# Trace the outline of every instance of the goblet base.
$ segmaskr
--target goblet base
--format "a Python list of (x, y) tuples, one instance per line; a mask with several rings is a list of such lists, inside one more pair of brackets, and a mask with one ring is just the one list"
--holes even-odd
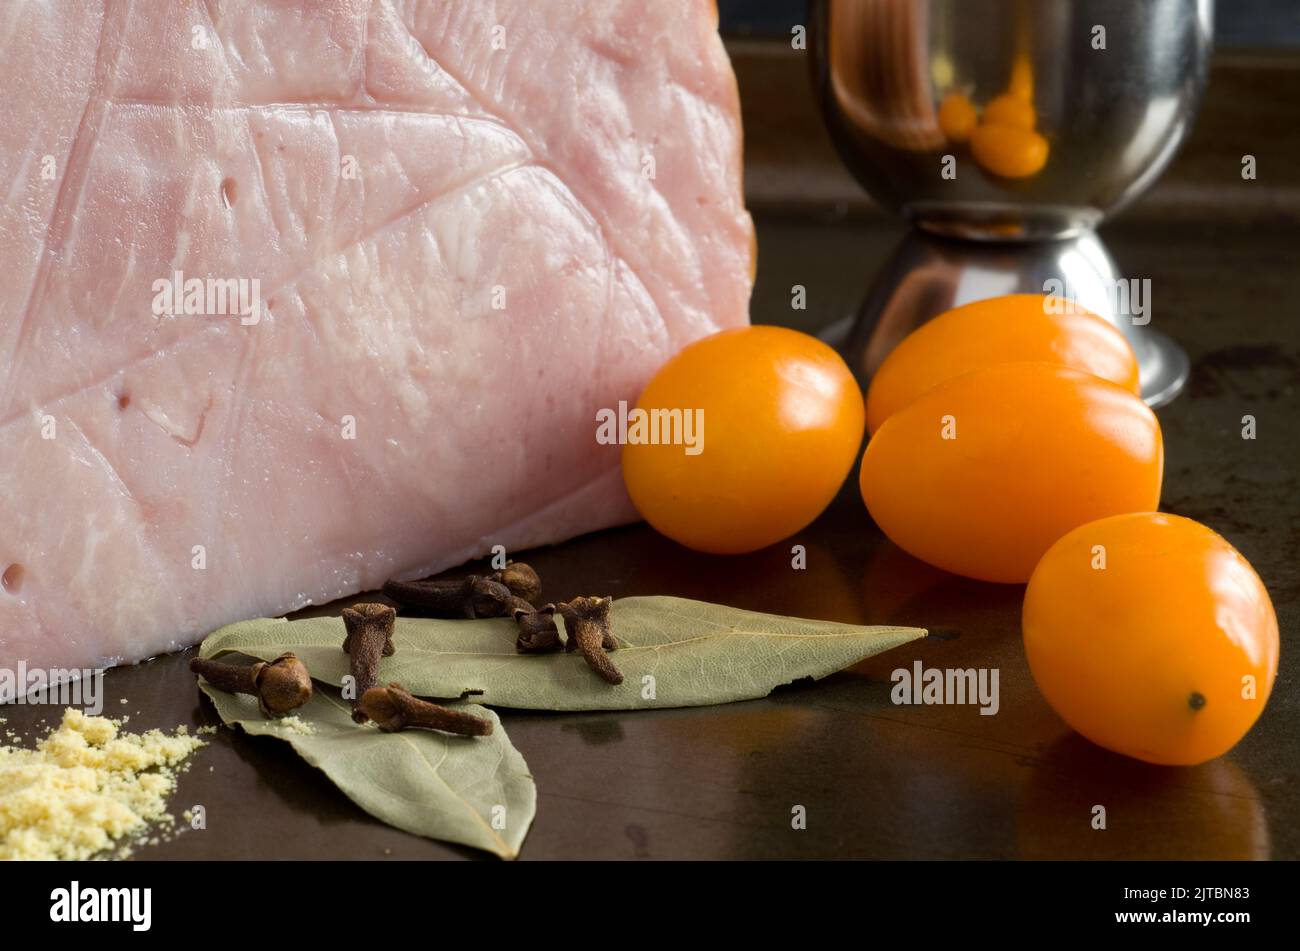
[(936, 315), (971, 301), (1012, 293), (1049, 293), (1062, 295), (1113, 323), (1126, 335), (1138, 359), (1143, 400), (1155, 408), (1174, 399), (1185, 384), (1190, 370), (1187, 355), (1173, 339), (1149, 325), (1151, 300), (1145, 283), (1121, 278), (1114, 262), (1095, 232), (1087, 230), (1059, 240), (992, 244), (958, 240), (909, 229), (873, 282), (850, 328), (834, 324), (823, 336), (839, 348), (864, 387), (884, 359), (906, 335)]

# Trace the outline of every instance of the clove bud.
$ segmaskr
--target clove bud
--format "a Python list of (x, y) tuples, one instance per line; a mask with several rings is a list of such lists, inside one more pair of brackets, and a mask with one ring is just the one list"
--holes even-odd
[(592, 669), (607, 682), (614, 685), (622, 684), (623, 676), (605, 651), (616, 649), (617, 642), (610, 631), (609, 622), (612, 597), (580, 597), (558, 605), (558, 609), (565, 622), (567, 636), (565, 651), (578, 650)]
[(354, 679), (353, 720), (364, 723), (367, 717), (359, 701), (366, 692), (378, 684), (377, 666), (381, 656), (390, 656), (396, 651), (391, 639), (394, 627), (396, 612), (391, 606), (375, 603), (362, 603), (343, 609), (342, 614), (346, 632), (343, 650), (350, 655), (351, 673)]
[(554, 604), (547, 604), (539, 608), (520, 597), (511, 597), (509, 605), (514, 619), (520, 631), (516, 643), (516, 650), (521, 653), (541, 653), (559, 650), (562, 646), (554, 616), (556, 608)]
[(385, 687), (372, 687), (363, 694), (360, 703), (361, 709), (383, 732), (395, 732), (408, 729), (427, 729), (468, 736), (487, 736), (493, 732), (493, 723), (489, 720), (477, 717), (417, 698), (399, 684), (393, 683)]
[(504, 584), (487, 577), (471, 575), (461, 579), (405, 582), (389, 581), (384, 584), (382, 593), (402, 606), (427, 616), (451, 618), (462, 617), (472, 619), (504, 616), (507, 612), (507, 603), (511, 595), (510, 589)]
[(252, 695), (258, 697), (259, 707), (264, 716), (275, 718), (284, 716), (305, 704), (312, 697), (312, 681), (306, 668), (293, 652), (288, 652), (269, 662), (258, 662), (250, 666), (230, 664), (203, 658), (195, 658), (190, 661), (190, 670), (203, 678), (214, 687), (226, 692)]
[(541, 595), (541, 583), (538, 574), (531, 566), (525, 563), (507, 562), (506, 567), (493, 573), (489, 579), (505, 585), (513, 596), (534, 604)]

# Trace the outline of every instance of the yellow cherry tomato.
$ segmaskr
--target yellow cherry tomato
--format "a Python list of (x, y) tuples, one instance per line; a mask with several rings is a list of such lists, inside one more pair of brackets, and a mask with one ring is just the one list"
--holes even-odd
[(1014, 294), (971, 302), (938, 315), (907, 336), (889, 355), (876, 372), (868, 389), (866, 407), (868, 429), (873, 433), (891, 415), (934, 386), (964, 373), (999, 363), (1025, 361), (1060, 363), (1110, 380), (1136, 394), (1140, 393), (1138, 363), (1124, 335), (1113, 325), (1089, 311), (1062, 298), (1032, 294)]
[(984, 122), (993, 125), (1005, 125), (1026, 130), (1034, 130), (1036, 123), (1036, 112), (1031, 102), (1025, 98), (1008, 93), (996, 97), (987, 104), (984, 110)]
[(1093, 375), (1058, 365), (1025, 362), (1000, 364), (968, 373), (936, 386), (887, 419), (870, 440), (861, 465), (860, 490), (874, 520), (894, 543), (919, 559), (954, 573), (983, 580), (1015, 583), (1026, 582), (1042, 554), (1062, 535), (1081, 524), (1118, 513), (1155, 510), (1159, 501), (1164, 451), (1159, 425), (1152, 411), (1128, 390)]
[(687, 453), (682, 445), (626, 442), (622, 455), (624, 479), (631, 499), (642, 516), (661, 533), (695, 550), (721, 554), (750, 552), (783, 539), (804, 528), (823, 511), (841, 487), (854, 462), (864, 433), (864, 407), (860, 388), (842, 358), (829, 346), (806, 334), (771, 326), (755, 326), (722, 332), (692, 343), (664, 364), (642, 393), (635, 409), (698, 411), (703, 437), (697, 453)]
[(960, 92), (950, 92), (941, 103), (938, 112), (938, 121), (941, 131), (950, 142), (964, 142), (968, 140), (977, 123), (976, 110), (968, 98)]
[(1076, 731), (1106, 749), (1157, 764), (1195, 765), (1217, 757), (1233, 747), (1259, 718), (1273, 686), (1279, 656), (1279, 634), (1275, 612), (1265, 587), (1248, 562), (1221, 536), (1193, 520), (1157, 512), (1114, 516), (1079, 526), (1056, 542), (1037, 565), (1026, 591), (1023, 613), (1024, 642), (1032, 674), (1048, 704)]
[(971, 151), (976, 160), (986, 171), (1004, 178), (1025, 178), (1037, 174), (1046, 164), (1049, 151), (1048, 142), (1039, 134), (1031, 130), (1008, 125), (985, 123), (978, 126), (971, 134)]

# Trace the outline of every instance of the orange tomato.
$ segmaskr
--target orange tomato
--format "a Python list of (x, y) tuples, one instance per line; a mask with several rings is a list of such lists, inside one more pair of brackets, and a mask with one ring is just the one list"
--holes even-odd
[(1036, 123), (1036, 112), (1030, 100), (1008, 92), (996, 97), (984, 107), (984, 122), (993, 125), (1004, 125), (1026, 130), (1034, 130)]
[(1048, 703), (1077, 732), (1109, 750), (1157, 764), (1194, 765), (1224, 754), (1244, 736), (1262, 712), (1275, 680), (1279, 650), (1278, 624), (1268, 593), (1249, 563), (1220, 535), (1190, 519), (1152, 512), (1114, 516), (1080, 526), (1057, 541), (1038, 564), (1026, 590), (1022, 622), (1027, 656), (1033, 676)]
[(693, 549), (714, 553), (742, 553), (765, 547), (806, 527), (832, 500), (854, 463), (864, 432), (864, 409), (860, 387), (836, 351), (809, 335), (773, 326), (754, 326), (719, 333), (692, 343), (664, 364), (639, 397), (637, 410), (701, 410), (704, 436), (699, 454), (687, 454), (679, 444), (626, 444), (622, 455), (624, 479), (631, 499), (642, 516), (661, 533)]
[(936, 386), (888, 418), (869, 441), (860, 472), (860, 489), (877, 526), (897, 545), (921, 560), (961, 575), (996, 582), (1025, 582), (1045, 550), (1072, 528), (1108, 515), (1155, 509), (1159, 503), (1164, 451), (1159, 425), (1152, 411), (1128, 390), (1093, 375), (1058, 365), (1025, 362), (1000, 364), (962, 375)]
[(866, 412), (869, 431), (875, 432), (886, 418), (934, 386), (963, 373), (998, 363), (1018, 361), (1041, 361), (1066, 365), (1110, 380), (1136, 394), (1140, 393), (1138, 363), (1124, 335), (1112, 324), (1075, 304), (1072, 313), (1062, 313), (1068, 302), (1060, 298), (1031, 294), (1015, 294), (976, 301), (944, 312), (908, 335), (889, 355), (875, 373), (867, 393)]
[(970, 142), (972, 153), (977, 162), (990, 173), (1006, 178), (1025, 178), (1036, 174), (1046, 165), (1049, 149), (1047, 141), (1038, 132), (1009, 125), (987, 123), (979, 125), (972, 133)]
[(950, 92), (941, 103), (938, 112), (938, 122), (941, 130), (948, 140), (954, 142), (965, 142), (970, 136), (977, 123), (977, 116), (975, 108), (967, 97), (959, 92)]

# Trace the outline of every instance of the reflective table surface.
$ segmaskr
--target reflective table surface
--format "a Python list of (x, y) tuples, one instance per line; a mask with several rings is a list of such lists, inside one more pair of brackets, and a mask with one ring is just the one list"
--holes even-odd
[[(807, 569), (793, 571), (788, 544), (734, 559), (691, 553), (637, 525), (522, 555), (540, 570), (550, 599), (596, 591), (620, 595), (668, 593), (785, 614), (932, 627), (941, 634), (897, 649), (818, 683), (791, 685), (762, 700), (708, 708), (626, 713), (554, 714), (502, 711), (502, 721), (537, 778), (539, 811), (520, 858), (882, 858), (1149, 857), (1300, 858), (1300, 652), (1294, 638), (1300, 616), (1300, 305), (1290, 296), (1287, 274), (1300, 273), (1298, 229), (1252, 233), (1117, 226), (1107, 235), (1113, 247), (1162, 287), (1152, 321), (1167, 311), (1194, 360), (1188, 390), (1160, 413), (1168, 450), (1164, 508), (1208, 522), (1253, 562), (1274, 597), (1284, 638), (1277, 686), (1261, 721), (1241, 745), (1219, 761), (1191, 769), (1157, 768), (1105, 753), (1072, 734), (1046, 706), (1030, 680), (1019, 638), (1020, 587), (962, 581), (911, 559), (878, 534), (851, 485), (820, 520), (790, 542), (807, 546)], [(173, 806), (206, 805), (208, 828), (138, 852), (139, 859), (478, 857), (473, 851), (407, 835), (368, 817), (279, 741), (222, 731), (182, 778)], [(850, 311), (870, 276), (835, 264), (885, 251), (898, 239), (896, 224), (834, 226), (759, 220), (764, 253), (754, 314), (760, 319), (790, 318), (787, 289), (797, 271), (814, 290), (800, 320), (820, 324), (833, 312)], [(185, 668), (186, 654), (108, 673), (106, 711), (130, 713), (132, 730), (218, 722)], [(1000, 711), (983, 717), (975, 706), (895, 706), (889, 674), (918, 660), (926, 666), (995, 668), (999, 671)], [(48, 709), (9, 707), (9, 728), (28, 731), (52, 715)], [(1253, 443), (1240, 440), (1240, 417), (1255, 414), (1260, 435)], [(1091, 807), (1106, 804), (1109, 830), (1090, 829)], [(791, 809), (807, 809), (807, 829), (791, 829)], [(1225, 333), (1223, 316), (1251, 312)]]

